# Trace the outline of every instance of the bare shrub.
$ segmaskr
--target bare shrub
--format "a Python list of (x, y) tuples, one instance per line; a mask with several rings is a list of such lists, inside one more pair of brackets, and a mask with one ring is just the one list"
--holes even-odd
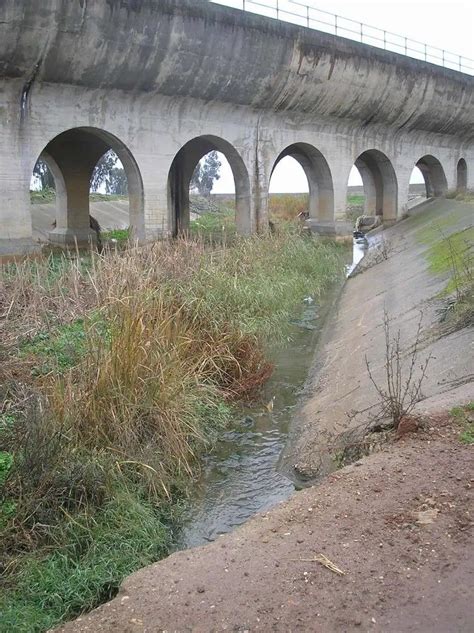
[[(404, 352), (401, 342), (400, 329), (394, 337), (391, 332), (390, 319), (388, 313), (384, 310), (383, 324), (385, 343), (385, 359), (384, 366), (385, 378), (384, 382), (376, 380), (367, 357), (365, 359), (368, 375), (377, 393), (379, 399), (376, 418), (380, 420), (389, 419), (393, 428), (397, 429), (402, 419), (407, 416), (422, 397), (421, 387), (432, 355), (428, 355), (418, 366), (419, 347), (421, 342), (422, 324), (422, 313), (420, 316), (414, 342), (407, 352)], [(403, 362), (408, 356), (408, 366)]]

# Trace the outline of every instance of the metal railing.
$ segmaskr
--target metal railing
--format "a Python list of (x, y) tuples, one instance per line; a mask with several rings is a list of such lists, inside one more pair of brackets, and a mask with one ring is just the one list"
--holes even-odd
[(403, 54), (410, 57), (435, 64), (474, 76), (474, 60), (416, 40), (351, 19), (319, 9), (307, 3), (296, 0), (209, 0), (214, 3), (227, 6), (258, 14), (340, 36), (389, 51)]

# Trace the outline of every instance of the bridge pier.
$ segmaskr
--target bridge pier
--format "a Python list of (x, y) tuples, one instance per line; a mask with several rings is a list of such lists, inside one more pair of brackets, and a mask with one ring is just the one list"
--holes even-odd
[[(30, 176), (24, 164), (24, 157), (22, 137), (19, 132), (20, 124), (19, 119), (15, 125), (2, 125), (0, 120), (0, 256), (29, 254), (39, 250), (39, 245), (33, 241), (32, 228), (32, 222), (30, 210), (29, 185)], [(5, 112), (5, 120), (9, 117), (13, 118), (9, 105), (9, 101), (3, 101), (2, 97), (6, 97), (9, 91), (0, 91), (0, 112)], [(12, 91), (15, 97), (17, 91)]]

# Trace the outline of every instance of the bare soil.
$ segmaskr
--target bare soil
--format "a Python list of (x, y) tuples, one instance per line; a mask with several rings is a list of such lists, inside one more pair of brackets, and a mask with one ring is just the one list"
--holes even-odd
[[(474, 611), (472, 588), (474, 584), (473, 537), (473, 448), (459, 443), (459, 429), (446, 415), (425, 417), (425, 428), (389, 442), (382, 451), (328, 476), (320, 485), (295, 494), (293, 498), (206, 547), (180, 552), (127, 578), (116, 599), (59, 630), (65, 632), (252, 631), (359, 631), (456, 633), (473, 631)], [(321, 553), (345, 573), (340, 575), (313, 560)]]

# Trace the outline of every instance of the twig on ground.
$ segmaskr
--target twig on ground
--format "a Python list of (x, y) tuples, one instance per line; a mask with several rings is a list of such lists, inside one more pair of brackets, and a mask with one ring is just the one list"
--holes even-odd
[(339, 575), (345, 575), (345, 572), (338, 567), (330, 560), (324, 555), (321, 553), (310, 559), (293, 559), (302, 562), (317, 562), (333, 572)]

